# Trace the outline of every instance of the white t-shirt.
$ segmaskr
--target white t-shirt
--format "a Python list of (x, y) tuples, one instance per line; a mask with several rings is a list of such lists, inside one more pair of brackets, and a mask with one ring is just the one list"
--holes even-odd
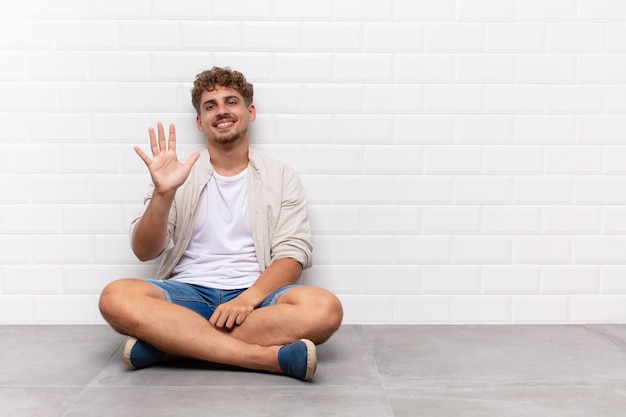
[(214, 172), (212, 177), (200, 196), (199, 210), (190, 243), (180, 261), (173, 271), (171, 279), (188, 283), (219, 289), (238, 289), (251, 287), (261, 273), (254, 248), (248, 212), (247, 169), (235, 176), (225, 177)]

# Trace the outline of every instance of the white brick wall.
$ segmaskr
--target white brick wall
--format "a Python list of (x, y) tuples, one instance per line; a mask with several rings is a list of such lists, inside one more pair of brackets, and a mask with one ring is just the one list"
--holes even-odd
[(135, 261), (128, 245), (127, 224), (138, 209), (150, 177), (131, 146), (147, 144), (147, 128), (159, 121), (176, 123), (183, 153), (202, 145), (202, 137), (196, 131), (188, 90), (196, 73), (217, 64), (242, 70), (255, 85), (258, 118), (252, 128), (254, 145), (296, 167), (306, 186), (316, 247), (314, 268), (306, 272), (304, 281), (334, 290), (344, 302), (346, 323), (550, 323), (626, 322), (626, 2), (619, 0), (321, 0), (236, 0), (221, 3), (195, 0), (91, 1), (17, 0), (0, 4), (0, 323), (103, 323), (97, 309), (98, 292), (110, 281), (123, 276), (151, 277), (156, 264)]

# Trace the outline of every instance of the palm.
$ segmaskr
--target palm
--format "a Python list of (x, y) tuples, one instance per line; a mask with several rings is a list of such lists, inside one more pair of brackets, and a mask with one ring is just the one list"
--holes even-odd
[(178, 188), (184, 182), (190, 172), (178, 159), (176, 152), (171, 150), (165, 150), (167, 151), (162, 151), (152, 159), (152, 161), (148, 166), (152, 178), (156, 188), (165, 190)]

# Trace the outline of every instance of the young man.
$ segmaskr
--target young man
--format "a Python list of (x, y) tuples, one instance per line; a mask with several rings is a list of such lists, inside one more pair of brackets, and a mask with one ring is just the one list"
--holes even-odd
[(102, 291), (99, 311), (116, 331), (129, 336), (124, 348), (124, 362), (133, 369), (143, 368), (174, 357), (186, 357), (286, 375), (305, 380), (312, 378), (317, 362), (315, 345), (325, 342), (340, 326), (343, 314), (340, 302), (333, 294), (320, 288), (295, 284), (304, 269), (310, 266), (312, 248), (305, 196), (300, 180), (293, 170), (279, 162), (264, 156), (249, 147), (248, 126), (256, 117), (252, 86), (240, 72), (216, 67), (197, 75), (192, 92), (192, 101), (197, 113), (197, 127), (207, 138), (207, 148), (192, 155), (183, 164), (177, 158), (175, 126), (170, 125), (167, 141), (162, 123), (149, 130), (152, 158), (136, 146), (136, 151), (149, 169), (152, 181), (142, 214), (131, 224), (131, 246), (136, 255), (142, 262), (162, 256), (156, 280), (122, 279), (111, 283)]

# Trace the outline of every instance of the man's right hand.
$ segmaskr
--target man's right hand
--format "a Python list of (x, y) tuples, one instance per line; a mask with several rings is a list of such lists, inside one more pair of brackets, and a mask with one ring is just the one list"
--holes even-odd
[(156, 192), (162, 195), (171, 195), (183, 184), (189, 175), (192, 166), (198, 159), (200, 155), (198, 152), (192, 154), (184, 164), (179, 161), (176, 152), (176, 133), (174, 124), (170, 124), (168, 141), (166, 141), (163, 125), (160, 121), (157, 125), (157, 134), (152, 126), (149, 130), (150, 144), (153, 158), (151, 158), (137, 146), (134, 149), (148, 167)]

